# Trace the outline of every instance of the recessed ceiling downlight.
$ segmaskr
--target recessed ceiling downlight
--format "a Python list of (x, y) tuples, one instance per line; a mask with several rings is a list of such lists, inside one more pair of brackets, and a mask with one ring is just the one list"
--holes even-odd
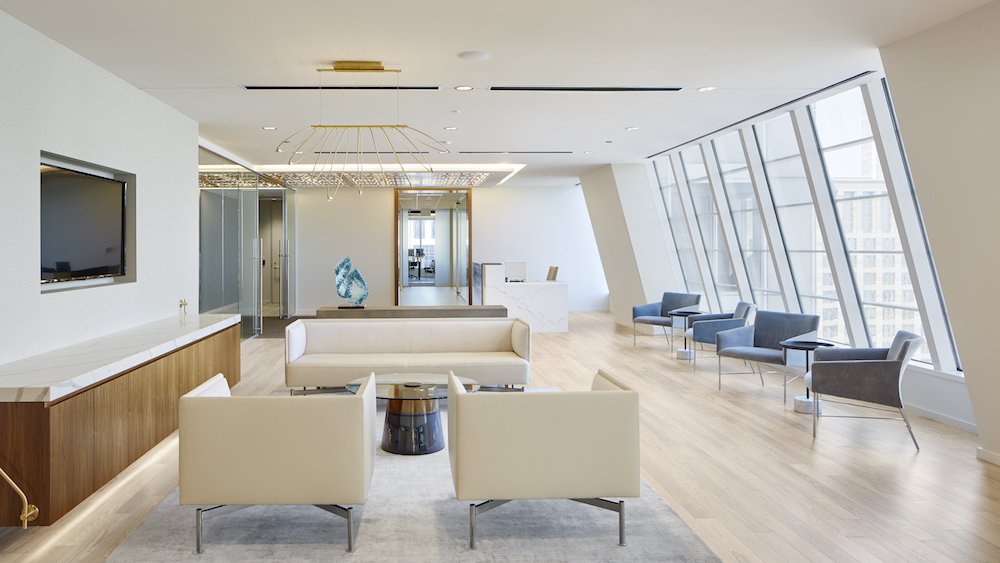
[(458, 127), (445, 127), (444, 129), (449, 131), (453, 131), (458, 129)]
[(716, 86), (705, 86), (697, 89), (700, 92), (706, 92), (716, 90)]
[(459, 91), (468, 91), (473, 90), (473, 86), (464, 85), (460, 85), (462, 86), (456, 86), (455, 89)]
[(459, 58), (466, 60), (478, 61), (483, 60), (490, 58), (491, 54), (486, 52), (480, 51), (465, 51), (458, 54)]
[(637, 130), (640, 128), (638, 127), (633, 126), (631, 127), (626, 127), (627, 132), (628, 131), (632, 131)]
[(272, 126), (265, 126), (261, 128), (264, 130), (276, 130), (276, 127)]

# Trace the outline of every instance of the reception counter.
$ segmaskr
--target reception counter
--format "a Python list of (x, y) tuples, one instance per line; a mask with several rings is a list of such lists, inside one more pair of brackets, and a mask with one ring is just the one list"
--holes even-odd
[[(240, 317), (236, 315), (189, 315), (172, 317), (0, 366), (0, 458), (4, 469), (39, 509), (38, 519), (29, 525), (50, 525), (106, 483), (177, 428), (178, 397), (218, 373), (224, 373), (231, 386), (240, 379)], [(21, 500), (5, 483), (0, 488), (0, 526), (20, 525)]]
[(537, 281), (507, 282), (505, 275), (505, 268), (504, 264), (474, 263), (473, 282), (473, 303), (484, 305), (501, 305), (506, 307), (508, 317), (519, 318), (530, 324), (532, 332), (569, 332), (568, 302), (568, 283), (556, 281)]

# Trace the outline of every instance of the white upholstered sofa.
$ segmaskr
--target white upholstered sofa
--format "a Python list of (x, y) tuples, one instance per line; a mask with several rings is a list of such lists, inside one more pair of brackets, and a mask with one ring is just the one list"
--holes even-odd
[(300, 319), (286, 327), (286, 358), (285, 373), (286, 385), (291, 388), (314, 387), (343, 387), (349, 382), (369, 374), (410, 373), (454, 373), (486, 385), (525, 385), (530, 380), (530, 326), (517, 318), (466, 318), (462, 319)]
[(619, 544), (624, 545), (624, 501), (614, 502), (598, 497), (639, 497), (639, 400), (635, 391), (603, 370), (599, 370), (593, 381), (592, 391), (576, 392), (494, 393), (468, 393), (453, 375), (449, 378), (448, 401), (448, 445), (453, 481), (458, 501), (483, 500), (487, 502), (470, 504), (470, 547), (475, 548), (475, 527), (476, 515), (514, 499), (570, 499), (619, 512)]
[(272, 396), (232, 396), (225, 378), (219, 374), (179, 399), (179, 470), (180, 504), (208, 506), (213, 508), (196, 510), (196, 552), (201, 553), (203, 515), (217, 515), (250, 505), (313, 505), (348, 519), (348, 551), (354, 551), (353, 510), (339, 504), (363, 504), (367, 497), (374, 467), (376, 447), (376, 411), (374, 375), (370, 376), (355, 395), (321, 395), (306, 397)]

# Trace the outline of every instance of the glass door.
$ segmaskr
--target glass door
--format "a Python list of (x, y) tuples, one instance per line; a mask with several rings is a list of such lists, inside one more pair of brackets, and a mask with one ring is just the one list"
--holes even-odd
[(449, 306), (469, 304), (469, 280), (471, 276), (471, 249), (469, 243), (469, 203), (471, 189), (440, 189), (426, 188), (416, 190), (396, 189), (396, 259), (397, 285), (396, 304), (407, 306)]
[(259, 201), (257, 181), (257, 174), (249, 170), (241, 173), (242, 179), (239, 190), (241, 232), (240, 237), (240, 312), (242, 325), (241, 330), (243, 339), (260, 334), (262, 330), (263, 298), (262, 289), (262, 241), (259, 237), (258, 210)]
[(295, 316), (295, 204), (295, 190), (291, 188), (283, 188), (283, 238), (279, 249), (281, 264), (281, 279), (280, 318), (286, 318)]

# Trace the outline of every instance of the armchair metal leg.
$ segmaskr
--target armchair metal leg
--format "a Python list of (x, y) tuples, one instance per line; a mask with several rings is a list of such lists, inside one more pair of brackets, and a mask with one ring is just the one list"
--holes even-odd
[(764, 386), (764, 381), (762, 375), (763, 372), (759, 362), (757, 362), (757, 372), (759, 376), (762, 386)]
[(345, 508), (338, 505), (313, 505), (326, 511), (344, 518), (347, 520), (348, 532), (348, 544), (347, 551), (352, 553), (355, 551), (354, 544), (353, 506)]
[(470, 549), (476, 549), (475, 536), (475, 529), (476, 515), (480, 514), (507, 503), (510, 502), (510, 499), (495, 500), (497, 499), (485, 501), (479, 504), (470, 504)]
[(200, 508), (196, 509), (195, 549), (194, 553), (198, 554), (202, 553), (203, 522), (205, 515), (213, 516), (217, 516), (237, 511), (248, 507), (251, 505), (219, 505), (213, 507), (204, 509)]
[(919, 446), (917, 442), (913, 433), (912, 428), (905, 413), (904, 409), (900, 406), (899, 411), (905, 423), (917, 450), (919, 453)]
[(633, 347), (637, 346), (636, 345), (636, 327), (634, 322), (633, 324)]
[(722, 374), (721, 369), (721, 357), (723, 356), (718, 356), (718, 388), (720, 392), (721, 390), (721, 378)]
[(787, 376), (787, 366), (783, 365), (783, 404), (787, 404), (787, 385), (788, 381)]

